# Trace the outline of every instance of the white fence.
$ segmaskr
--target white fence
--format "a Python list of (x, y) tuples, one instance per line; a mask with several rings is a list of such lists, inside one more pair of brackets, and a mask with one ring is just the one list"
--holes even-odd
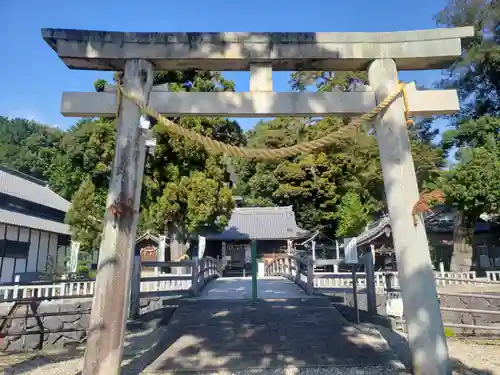
[(157, 275), (162, 278), (162, 280), (152, 281), (147, 281), (148, 276), (141, 278), (140, 287), (140, 292), (151, 292), (174, 291), (182, 291), (189, 290), (192, 285), (192, 274), (176, 274), (174, 275), (170, 274), (162, 273)]
[(500, 271), (486, 271), (487, 279), (493, 281), (500, 281)]
[(91, 280), (85, 281), (67, 281), (50, 284), (46, 283), (42, 283), (38, 284), (34, 283), (29, 285), (0, 285), (0, 302), (5, 300), (14, 299), (24, 299), (37, 297), (41, 298), (42, 297), (69, 296), (67, 297), (92, 295), (94, 292), (95, 281)]
[[(477, 278), (474, 271), (468, 272), (435, 272), (436, 282), (437, 286), (454, 285), (479, 284), (483, 281), (491, 280), (500, 282), (500, 271), (492, 271), (488, 273), (486, 278)], [(314, 272), (314, 287), (319, 289), (324, 288), (335, 288), (352, 287), (352, 272)], [(397, 272), (375, 272), (375, 284), (377, 288), (386, 288), (386, 274), (392, 274), (392, 287), (399, 287), (399, 280)], [(356, 272), (357, 287), (366, 287), (366, 273), (362, 272)]]
[[(14, 299), (40, 298), (45, 297), (49, 298), (54, 297), (77, 297), (75, 296), (89, 297), (93, 295), (95, 288), (95, 280), (88, 280), (86, 281), (67, 281), (50, 284), (42, 283), (38, 286), (36, 283), (28, 285), (0, 285), (0, 302)], [(191, 274), (158, 274), (164, 279), (160, 281), (149, 281), (142, 279), (140, 289), (141, 292), (184, 291), (190, 290), (192, 283)]]
[[(31, 298), (36, 297), (74, 297), (78, 296), (89, 297), (93, 295), (95, 286), (95, 280), (76, 281), (72, 280), (60, 280), (55, 283), (34, 283), (27, 285), (12, 284), (0, 285), (0, 301)], [(192, 286), (192, 273), (176, 274), (157, 273), (150, 275), (153, 280), (148, 282), (148, 277), (141, 277), (140, 292), (189, 291)], [(477, 278), (475, 271), (469, 272), (435, 272), (436, 282), (438, 286), (455, 285), (480, 284), (489, 281), (498, 281), (500, 286), (500, 271), (486, 271), (486, 278)], [(348, 272), (315, 272), (313, 281), (315, 289), (344, 288), (352, 287), (352, 274)], [(385, 272), (375, 272), (375, 280), (376, 288), (381, 289), (386, 288)], [(361, 288), (366, 287), (366, 274), (362, 272), (356, 272), (357, 286)], [(399, 279), (395, 271), (392, 275), (392, 287), (399, 287)], [(207, 268), (205, 277), (209, 277), (217, 271)], [(301, 279), (305, 284), (308, 278), (301, 274)]]
[[(19, 283), (19, 276), (16, 281), (17, 282), (0, 285), (0, 302), (34, 298), (41, 299), (45, 298), (49, 299), (69, 297), (74, 298), (80, 296), (83, 298), (89, 298), (93, 295), (95, 288), (95, 280), (59, 280), (52, 282), (34, 282), (24, 285)], [(184, 292), (193, 290), (193, 273), (173, 274), (167, 273), (156, 272), (152, 273), (145, 273), (140, 279), (140, 293), (169, 292), (175, 291)], [(220, 266), (217, 260), (208, 257), (200, 264), (193, 261), (171, 262), (164, 262), (158, 264), (170, 266), (182, 266), (183, 269), (194, 268), (193, 265), (198, 264), (196, 271), (197, 289), (210, 279), (220, 274)]]

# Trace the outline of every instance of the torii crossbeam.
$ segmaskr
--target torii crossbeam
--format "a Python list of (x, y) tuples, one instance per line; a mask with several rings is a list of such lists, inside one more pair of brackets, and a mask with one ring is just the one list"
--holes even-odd
[[(42, 36), (70, 69), (124, 71), (122, 88), (167, 116), (200, 115), (238, 117), (309, 116), (357, 116), (383, 101), (398, 85), (398, 70), (446, 69), (462, 54), (461, 40), (475, 35), (472, 27), (461, 28), (377, 33), (130, 33), (78, 30), (42, 29)], [(416, 374), (447, 375), (451, 373), (425, 229), (420, 220), (414, 225), (412, 210), (419, 194), (409, 143), (403, 102), (400, 97), (376, 119), (375, 126), (382, 167), (410, 343)], [(110, 184), (104, 230), (100, 249), (99, 264), (83, 375), (118, 375), (121, 361), (133, 246), (136, 232), (145, 147), (142, 130), (138, 127), (140, 112), (133, 102), (122, 100), (119, 110), (115, 158)], [(153, 70), (184, 70), (188, 69), (211, 71), (250, 71), (250, 93), (172, 93), (152, 88)], [(279, 71), (335, 71), (368, 70), (370, 90), (344, 93), (272, 93), (272, 70)], [(115, 116), (116, 97), (111, 87), (111, 92), (97, 93), (64, 93), (62, 111), (65, 116)], [(451, 113), (459, 109), (456, 93), (452, 90), (421, 91), (408, 87), (409, 109), (416, 115), (426, 116)]]

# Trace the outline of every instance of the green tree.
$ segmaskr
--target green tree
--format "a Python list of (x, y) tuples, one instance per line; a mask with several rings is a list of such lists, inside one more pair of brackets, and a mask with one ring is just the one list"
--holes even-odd
[(84, 252), (88, 253), (99, 248), (100, 243), (105, 203), (105, 196), (99, 193), (90, 178), (85, 178), (72, 198), (72, 205), (66, 216), (66, 222), (70, 225), (73, 240), (80, 242), (80, 249)]
[(472, 243), (476, 222), (481, 214), (486, 213), (499, 212), (500, 202), (500, 158), (500, 150), (498, 144), (493, 141), (483, 147), (471, 148), (463, 151), (460, 162), (451, 170), (444, 173), (443, 189), (449, 202), (457, 209), (458, 217), (454, 233), (454, 251), (452, 261), (452, 267), (460, 268), (469, 267), (473, 258)]
[(0, 116), (0, 163), (43, 180), (50, 182), (50, 174), (53, 163), (59, 152), (59, 144), (64, 132), (54, 127), (43, 125), (34, 121), (18, 118), (12, 119)]
[[(484, 158), (491, 158), (490, 162), (494, 163), (499, 161), (497, 152), (492, 152), (498, 148), (500, 133), (500, 118), (486, 115), (476, 119), (467, 120), (463, 119), (452, 128), (444, 132), (442, 141), (444, 149), (448, 151), (454, 148), (458, 150), (455, 155), (458, 163), (450, 172), (445, 173), (445, 181), (447, 200), (458, 210), (454, 227), (454, 237), (452, 267), (457, 268), (463, 268), (464, 261), (470, 262), (473, 253), (471, 245), (477, 216), (483, 213), (498, 214), (500, 210), (480, 197), (480, 190), (486, 188), (490, 191), (495, 191), (495, 180), (486, 178), (481, 181), (477, 181), (478, 175), (472, 172)], [(471, 184), (470, 189), (467, 184)]]
[(448, 27), (473, 26), (477, 34), (464, 44), (464, 53), (449, 70), (449, 75), (440, 84), (445, 87), (457, 88), (461, 100), (462, 110), (456, 118), (457, 124), (463, 119), (478, 118), (486, 114), (500, 115), (500, 2), (496, 1), (474, 0), (448, 0), (446, 6), (434, 17), (438, 25)]
[(338, 220), (338, 224), (336, 232), (336, 236), (340, 238), (345, 237), (350, 237), (359, 235), (363, 229), (369, 222), (371, 218), (371, 207), (364, 204), (359, 197), (358, 193), (349, 191), (341, 198), (339, 207), (338, 207), (336, 215)]
[[(381, 180), (380, 168), (377, 162), (376, 144), (374, 138), (361, 131), (352, 138), (342, 139), (324, 150), (308, 155), (300, 155), (282, 160), (257, 162), (245, 160), (236, 160), (238, 175), (237, 194), (244, 196), (248, 205), (292, 205), (296, 214), (298, 223), (306, 229), (321, 229), (333, 235), (336, 224), (336, 208), (340, 198), (349, 190), (357, 191), (364, 203), (371, 202), (375, 207), (380, 200), (382, 191), (380, 188)], [(315, 139), (344, 125), (342, 119), (334, 118), (326, 118), (312, 123), (308, 120), (283, 118), (261, 123), (248, 134), (248, 144), (253, 147), (262, 147), (275, 148), (289, 146), (305, 140)], [(301, 126), (301, 134), (297, 137), (297, 129)]]
[[(470, 120), (464, 120), (457, 124), (454, 128), (446, 130), (443, 134), (442, 139), (443, 149), (448, 150), (454, 147), (461, 149), (473, 148), (485, 146), (489, 142), (500, 142), (500, 117), (495, 117), (490, 115), (486, 115), (479, 118)], [(458, 153), (456, 157), (460, 157), (460, 153)]]
[[(236, 194), (244, 196), (248, 205), (292, 205), (296, 213), (298, 223), (306, 229), (321, 229), (333, 235), (339, 224), (338, 210), (342, 197), (349, 193), (357, 195), (368, 217), (385, 208), (385, 196), (376, 138), (365, 130), (361, 130), (347, 138), (339, 139), (334, 144), (312, 155), (301, 155), (283, 160), (258, 162), (243, 160), (233, 160), (239, 173)], [(315, 139), (345, 126), (349, 119), (335, 118), (312, 119), (283, 118), (259, 123), (254, 130), (248, 133), (248, 146), (274, 148), (290, 146), (299, 142)], [(430, 121), (421, 121), (411, 132), (412, 149), (418, 180), (422, 187), (437, 178), (444, 163), (442, 150), (431, 142), (435, 133), (431, 128)], [(292, 74), (291, 84), (295, 90), (307, 90), (313, 86), (322, 91), (338, 90), (345, 91), (352, 89), (353, 85), (366, 84), (366, 73), (343, 72), (339, 73), (317, 72), (302, 72)]]
[(495, 181), (488, 178), (487, 171), (481, 171), (480, 168), (495, 168), (499, 155), (492, 150), (498, 147), (500, 122), (499, 122), (500, 109), (500, 2), (479, 0), (449, 0), (443, 10), (435, 16), (438, 25), (447, 27), (474, 26), (475, 36), (463, 44), (464, 53), (448, 71), (448, 75), (440, 83), (441, 87), (457, 88), (462, 108), (458, 115), (451, 118), (451, 127), (443, 135), (443, 149), (449, 153), (457, 150), (455, 156), (459, 164), (445, 175), (447, 200), (457, 208), (458, 212), (454, 235), (454, 256), (458, 263), (464, 263), (466, 258), (472, 256), (472, 250), (470, 244), (472, 240), (472, 229), (477, 219), (478, 212), (493, 213), (489, 210), (495, 210), (491, 197), (486, 192), (495, 192)]
[[(187, 139), (171, 134), (159, 123), (153, 128), (157, 141), (157, 145), (146, 163), (142, 207), (141, 228), (154, 230), (167, 233), (171, 240), (170, 246), (172, 258), (178, 258), (185, 253), (190, 234), (210, 229), (215, 230), (226, 224), (234, 206), (227, 170), (227, 160), (221, 155), (210, 154), (200, 145)], [(197, 71), (179, 72), (156, 72), (154, 84), (168, 84), (171, 91), (234, 91), (234, 83), (226, 80), (218, 73), (202, 72)], [(234, 121), (222, 118), (194, 117), (171, 118), (185, 128), (189, 128), (209, 137), (231, 144), (244, 144), (245, 138), (238, 124)]]

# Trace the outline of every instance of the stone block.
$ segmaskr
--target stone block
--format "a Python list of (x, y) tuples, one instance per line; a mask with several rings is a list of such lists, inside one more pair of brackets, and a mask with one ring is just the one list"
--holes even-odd
[(65, 348), (73, 346), (77, 346), (80, 343), (71, 338), (68, 338), (64, 336), (60, 336), (56, 342), (54, 342), (53, 347), (58, 348)]
[(91, 301), (86, 301), (82, 302), (78, 305), (80, 305), (80, 310), (84, 311), (86, 310), (90, 310), (92, 306), (92, 301), (90, 300)]
[(10, 352), (11, 351), (15, 352), (24, 350), (23, 349), (23, 342), (21, 338), (22, 337), (20, 337), (13, 341), (9, 341), (8, 348), (6, 349)]
[(60, 318), (62, 317), (56, 316), (47, 316), (49, 317), (45, 317), (43, 322), (45, 330), (59, 330), (63, 328), (63, 322)]
[(90, 324), (90, 313), (84, 313), (86, 314), (82, 314), (82, 315), (78, 322), (79, 322), (79, 325), (81, 328), (88, 329)]
[(72, 323), (77, 321), (81, 318), (81, 314), (75, 314), (73, 315), (62, 315), (58, 317), (62, 322), (67, 323)]
[(64, 327), (64, 329), (74, 329), (75, 331), (62, 332), (63, 337), (64, 337), (69, 340), (72, 340), (76, 342), (80, 342), (86, 335), (86, 331), (81, 331), (81, 328), (78, 323), (66, 323)]
[(38, 313), (56, 313), (60, 311), (61, 310), (59, 308), (60, 304), (56, 302), (43, 302), (39, 305), (38, 309)]
[(69, 313), (73, 313), (75, 314), (67, 315), (61, 315), (60, 317), (61, 321), (66, 322), (74, 322), (78, 320), (81, 316), (81, 314), (79, 314), (80, 308), (78, 308), (73, 304), (61, 304), (60, 309), (61, 312)]
[(26, 327), (25, 320), (23, 319), (14, 319), (12, 320), (11, 321), (10, 326), (8, 330), (9, 333), (14, 334), (21, 334), (25, 331)]
[(140, 306), (141, 308), (145, 308), (148, 307), (152, 299), (148, 299), (142, 298), (140, 300)]
[[(30, 350), (41, 349), (43, 344), (43, 336), (39, 334), (33, 334), (31, 335), (25, 335), (24, 338), (23, 350)], [(23, 341), (23, 339), (20, 340)]]
[(49, 333), (48, 336), (48, 340), (47, 338), (45, 347), (52, 346), (56, 344), (59, 339), (62, 335), (61, 333)]
[(38, 319), (33, 317), (31, 317), (26, 320), (26, 329), (36, 328), (40, 328), (40, 323)]

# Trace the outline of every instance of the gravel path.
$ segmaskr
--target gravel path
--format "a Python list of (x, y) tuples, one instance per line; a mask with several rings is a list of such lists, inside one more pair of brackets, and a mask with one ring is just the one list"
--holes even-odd
[[(500, 375), (500, 340), (495, 340), (455, 338), (448, 338), (448, 347), (453, 366), (453, 375)], [(411, 368), (411, 356), (408, 344), (403, 333), (379, 326), (367, 323), (362, 323), (359, 328), (366, 334), (369, 331), (376, 332), (384, 337), (401, 362), (408, 368)]]

